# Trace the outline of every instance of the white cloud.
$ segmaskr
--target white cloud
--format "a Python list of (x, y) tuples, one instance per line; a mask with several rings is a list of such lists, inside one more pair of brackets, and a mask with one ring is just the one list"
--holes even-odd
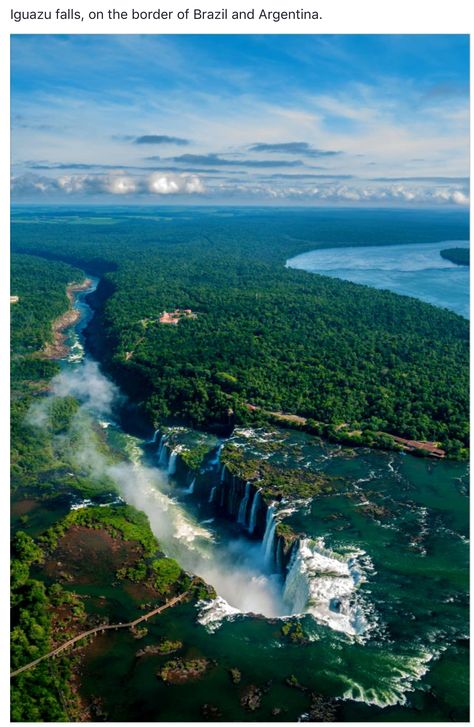
[(164, 195), (171, 194), (185, 194), (202, 193), (205, 191), (204, 186), (199, 177), (195, 175), (160, 173), (154, 173), (148, 179), (148, 191), (154, 194), (160, 194)]
[(20, 196), (61, 192), (67, 195), (89, 195), (100, 194), (123, 195), (140, 194), (175, 195), (201, 194), (206, 190), (199, 176), (192, 174), (177, 174), (156, 172), (146, 176), (136, 176), (114, 173), (105, 175), (97, 174), (74, 174), (62, 175), (56, 178), (28, 174), (13, 176), (11, 184), (12, 194)]

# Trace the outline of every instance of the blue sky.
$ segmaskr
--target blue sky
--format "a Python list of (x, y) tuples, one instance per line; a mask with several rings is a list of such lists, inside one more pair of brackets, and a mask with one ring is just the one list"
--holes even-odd
[(469, 36), (371, 36), (281, 35), (247, 36), (20, 35), (12, 37), (12, 200), (18, 202), (154, 203), (391, 206), (467, 206), (469, 190)]

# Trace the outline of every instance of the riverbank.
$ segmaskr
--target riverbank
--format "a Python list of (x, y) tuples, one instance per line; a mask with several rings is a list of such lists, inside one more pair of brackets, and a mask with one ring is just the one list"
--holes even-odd
[(38, 357), (51, 360), (57, 360), (65, 357), (68, 352), (68, 347), (66, 343), (66, 331), (76, 323), (80, 317), (80, 311), (74, 308), (75, 296), (79, 293), (88, 290), (91, 286), (91, 279), (86, 277), (85, 280), (80, 283), (73, 282), (66, 287), (66, 294), (71, 308), (52, 322), (52, 341), (46, 344)]

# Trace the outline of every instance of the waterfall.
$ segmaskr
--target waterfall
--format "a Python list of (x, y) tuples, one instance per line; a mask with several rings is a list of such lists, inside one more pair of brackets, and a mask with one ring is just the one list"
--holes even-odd
[(184, 492), (184, 494), (193, 494), (194, 492), (195, 485), (196, 481), (196, 478), (194, 477), (191, 482), (189, 486)]
[(216, 491), (216, 486), (213, 486), (210, 492), (210, 494), (208, 502), (210, 503), (214, 502)]
[(158, 456), (158, 461), (160, 466), (164, 466), (167, 464), (168, 456), (168, 451), (166, 445), (167, 438), (165, 434), (161, 439), (161, 440), (157, 456)]
[(282, 538), (278, 538), (276, 550), (276, 563), (278, 572), (284, 574), (285, 568), (284, 569), (283, 547), (283, 543)]
[(235, 490), (235, 477), (233, 474), (232, 479), (232, 483), (228, 493), (228, 513), (232, 515), (234, 514), (234, 510)]
[(266, 526), (264, 536), (262, 543), (262, 552), (265, 564), (268, 566), (273, 566), (273, 553), (274, 539), (277, 522), (274, 515), (275, 509), (275, 504), (271, 504), (267, 509)]
[(362, 633), (367, 626), (367, 622), (360, 608), (353, 604), (353, 594), (361, 575), (357, 572), (355, 560), (347, 559), (325, 548), (322, 540), (316, 541), (302, 539), (294, 550), (286, 577), (283, 598), (292, 613), (300, 613), (309, 612), (319, 621), (328, 625), (333, 629), (354, 635)]
[(174, 475), (176, 471), (177, 450), (176, 449), (171, 452), (171, 454), (168, 462), (168, 466), (167, 473), (169, 475)]
[(249, 499), (250, 495), (250, 482), (247, 480), (245, 488), (245, 493), (241, 501), (239, 508), (237, 522), (245, 527), (246, 525), (246, 512)]
[(158, 428), (157, 431), (156, 429), (152, 438), (145, 443), (149, 444), (155, 444), (157, 440), (160, 431)]
[(220, 481), (223, 482), (224, 482), (226, 470), (226, 468), (225, 463), (222, 467)]
[(257, 514), (259, 506), (261, 500), (260, 489), (255, 493), (253, 500), (252, 505), (249, 522), (248, 531), (252, 535), (256, 526), (256, 522)]
[(220, 463), (221, 453), (224, 444), (220, 444), (216, 450), (216, 454), (213, 460), (211, 460), (210, 464), (218, 467)]

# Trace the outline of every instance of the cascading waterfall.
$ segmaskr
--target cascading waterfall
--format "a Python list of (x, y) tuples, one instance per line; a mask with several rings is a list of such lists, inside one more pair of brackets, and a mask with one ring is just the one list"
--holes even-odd
[(158, 453), (158, 462), (160, 466), (166, 466), (168, 459), (168, 451), (166, 445), (167, 438), (165, 434), (161, 439), (159, 448)]
[(184, 492), (184, 494), (188, 495), (189, 494), (193, 494), (194, 492), (195, 485), (196, 481), (196, 478), (194, 477), (191, 482), (189, 486)]
[(149, 444), (155, 444), (157, 440), (160, 431), (158, 428), (157, 431), (156, 429), (152, 438), (145, 443)]
[(277, 568), (280, 573), (284, 573), (285, 567), (284, 569), (283, 547), (282, 541), (279, 537), (277, 544), (276, 551), (276, 562)]
[(240, 504), (239, 508), (237, 522), (242, 525), (246, 527), (246, 512), (249, 499), (250, 495), (250, 482), (247, 481), (245, 488), (245, 492)]
[(210, 503), (214, 502), (216, 491), (216, 486), (213, 486), (210, 492), (210, 494), (208, 502)]
[(210, 464), (214, 466), (218, 466), (220, 465), (221, 451), (222, 453), (223, 444), (220, 444), (216, 450), (216, 454), (214, 458), (210, 463)]
[(253, 534), (256, 526), (257, 513), (261, 499), (261, 495), (260, 494), (261, 490), (260, 489), (256, 491), (253, 499), (249, 522), (248, 530), (249, 534)]
[(170, 457), (169, 458), (167, 472), (168, 475), (174, 475), (176, 471), (177, 450), (175, 448), (171, 453)]
[(360, 609), (351, 604), (351, 599), (357, 584), (360, 580), (361, 574), (355, 571), (355, 559), (346, 559), (326, 549), (322, 540), (316, 541), (302, 539), (292, 557), (285, 583), (283, 598), (292, 613), (310, 613), (319, 621), (336, 630), (353, 635), (361, 634), (367, 628), (367, 623)]
[(264, 536), (262, 543), (262, 552), (265, 565), (271, 567), (273, 564), (274, 539), (277, 522), (274, 514), (275, 510), (275, 504), (273, 503), (267, 508), (266, 525)]

